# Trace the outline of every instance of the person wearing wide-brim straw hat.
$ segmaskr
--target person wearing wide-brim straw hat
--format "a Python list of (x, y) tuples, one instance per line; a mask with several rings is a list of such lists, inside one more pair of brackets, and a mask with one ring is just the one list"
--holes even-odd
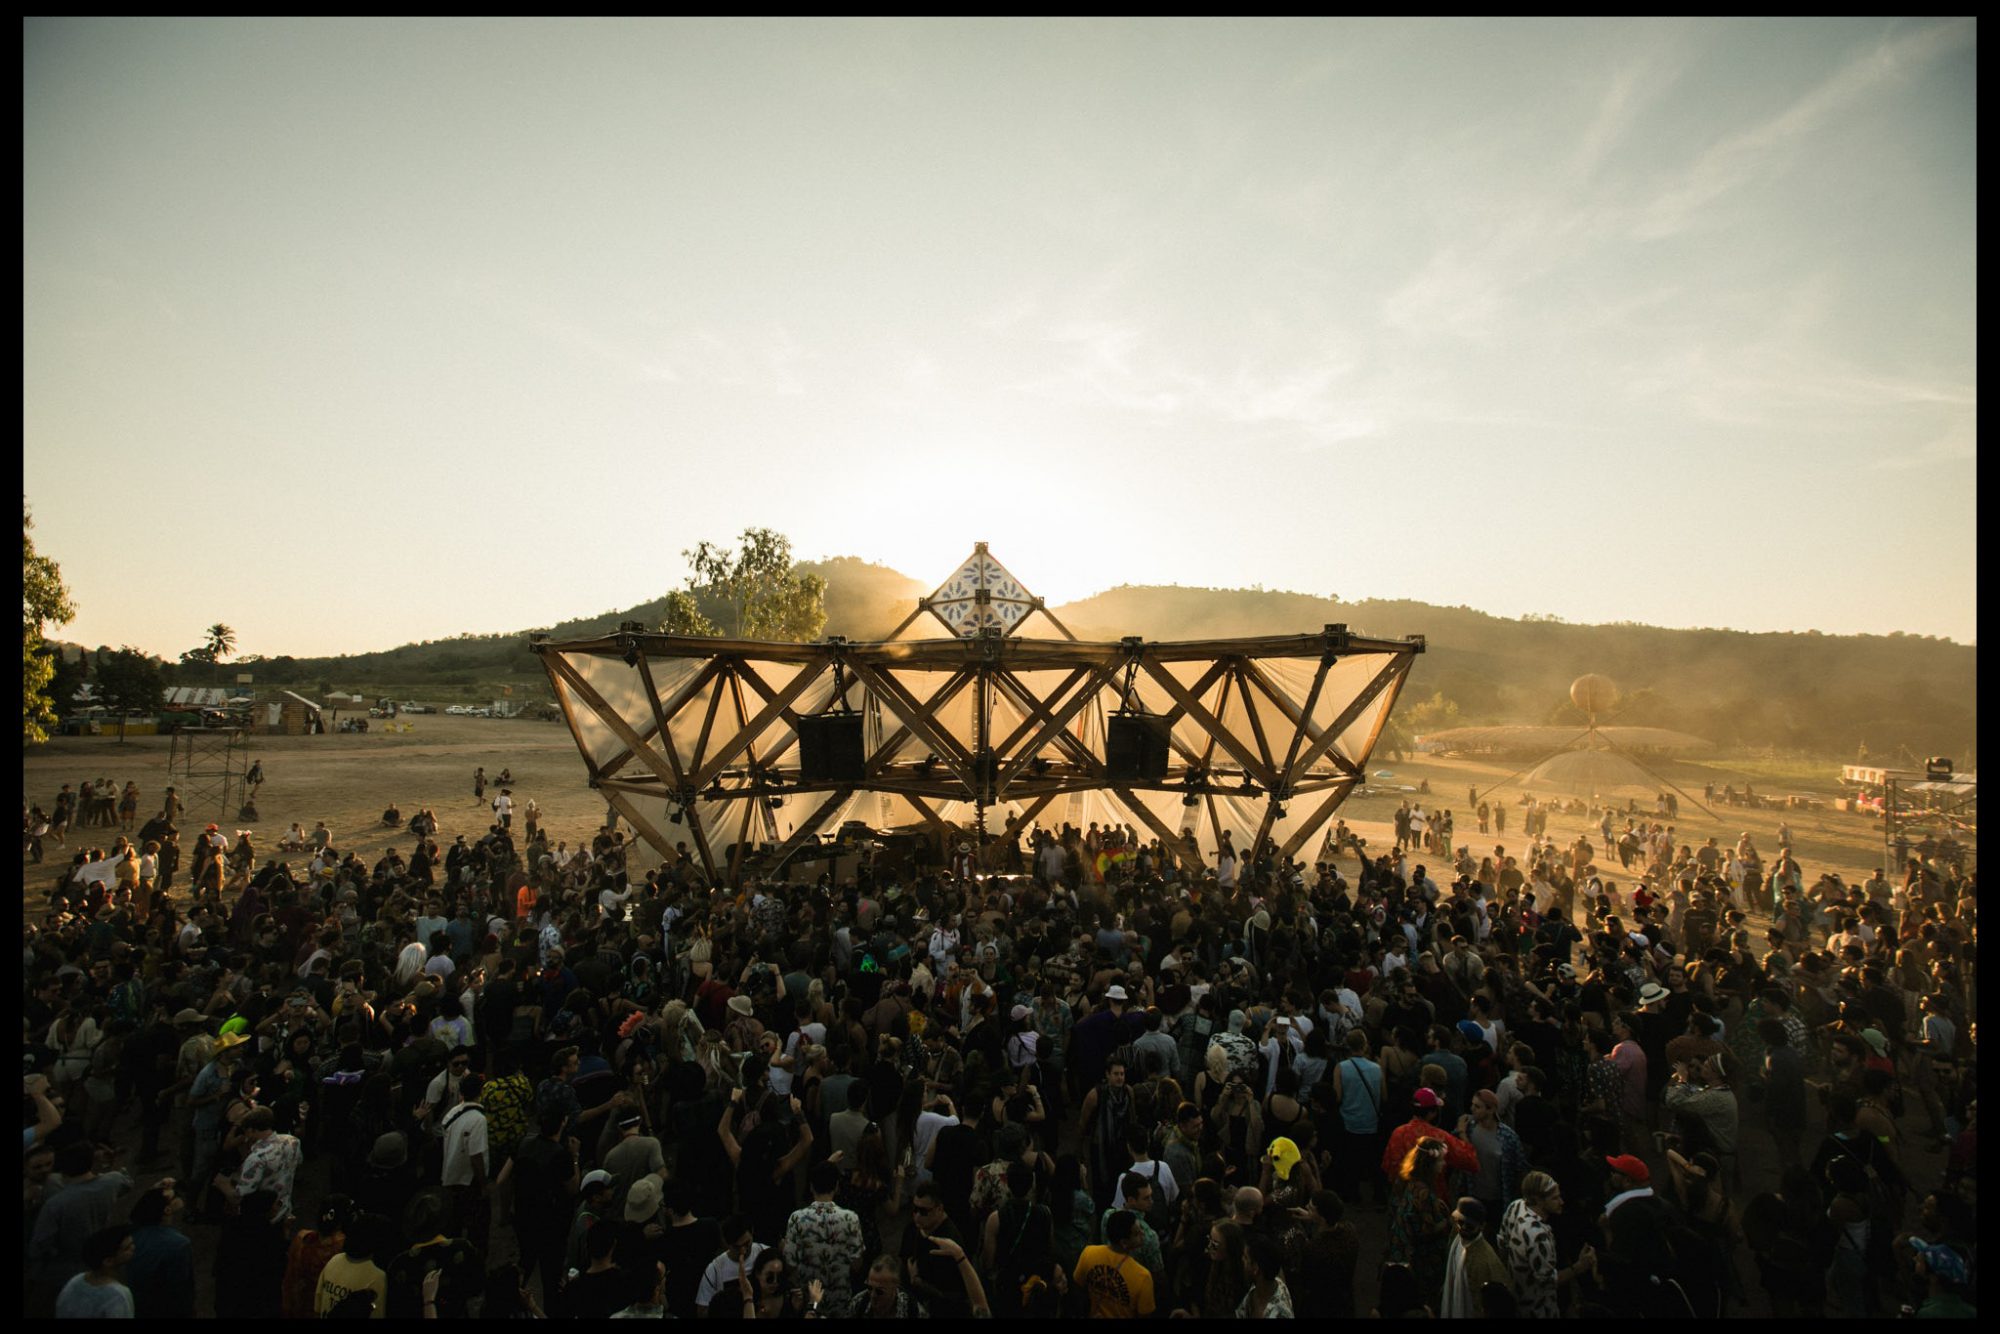
[(188, 1093), (188, 1104), (192, 1109), (194, 1147), (189, 1182), (193, 1201), (199, 1205), (219, 1159), (226, 1122), (226, 1108), (238, 1085), (238, 1057), (250, 1040), (242, 1031), (221, 1034), (214, 1042), (210, 1059), (194, 1078)]

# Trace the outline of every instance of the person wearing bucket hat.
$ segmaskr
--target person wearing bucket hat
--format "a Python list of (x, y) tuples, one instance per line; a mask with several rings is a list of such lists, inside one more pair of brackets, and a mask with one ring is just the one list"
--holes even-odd
[(408, 1162), (408, 1140), (402, 1132), (390, 1131), (378, 1136), (371, 1148), (366, 1161), (369, 1166), (382, 1169), (399, 1169)]
[(659, 1212), (663, 1188), (661, 1180), (657, 1175), (649, 1174), (641, 1177), (631, 1185), (626, 1195), (623, 1207), (623, 1218), (626, 1223), (642, 1226), (654, 1222)]

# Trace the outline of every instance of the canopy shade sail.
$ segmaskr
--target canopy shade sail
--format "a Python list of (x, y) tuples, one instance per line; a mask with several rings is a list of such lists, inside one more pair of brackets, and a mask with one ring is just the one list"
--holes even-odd
[(1712, 743), (1701, 737), (1668, 729), (1636, 726), (1602, 726), (1592, 729), (1570, 726), (1498, 725), (1454, 728), (1424, 735), (1420, 740), (1442, 752), (1483, 751), (1526, 754), (1541, 753), (1578, 742), (1587, 734), (1599, 736), (1623, 750), (1694, 755), (1714, 749)]
[(1624, 755), (1609, 750), (1571, 750), (1551, 756), (1516, 780), (1519, 786), (1530, 788), (1549, 788), (1579, 796), (1600, 796), (1636, 792), (1652, 793), (1660, 790), (1660, 782), (1650, 771)]

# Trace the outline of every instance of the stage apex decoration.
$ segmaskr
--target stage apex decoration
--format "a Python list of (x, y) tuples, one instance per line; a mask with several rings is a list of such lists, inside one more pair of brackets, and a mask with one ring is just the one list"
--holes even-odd
[[(1168, 642), (1079, 640), (981, 545), (883, 642), (852, 643), (836, 636), (806, 644), (658, 635), (629, 622), (615, 634), (574, 641), (533, 640), (595, 788), (664, 857), (684, 846), (713, 879), (737, 880), (747, 866), (770, 875), (823, 832), (858, 824), (873, 830), (919, 827), (944, 844), (1016, 839), (1032, 824), (1127, 825), (1195, 865), (1224, 840), (1246, 852), (1267, 836), (1295, 856), (1357, 785), (1423, 639), (1366, 639), (1337, 624), (1309, 634)], [(898, 639), (927, 613), (952, 632), (949, 638)], [(1044, 616), (1063, 638), (1032, 638), (1017, 632)]]

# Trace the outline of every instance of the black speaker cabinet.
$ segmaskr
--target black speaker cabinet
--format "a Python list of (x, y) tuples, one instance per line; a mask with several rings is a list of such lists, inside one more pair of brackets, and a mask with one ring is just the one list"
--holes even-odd
[(1125, 714), (1112, 716), (1107, 720), (1106, 761), (1108, 776), (1115, 781), (1158, 780), (1166, 775), (1169, 749), (1166, 731), (1160, 720), (1148, 716)]
[(801, 779), (806, 782), (859, 782), (865, 777), (865, 758), (862, 729), (863, 717), (860, 713), (837, 713), (800, 717), (799, 724)]

